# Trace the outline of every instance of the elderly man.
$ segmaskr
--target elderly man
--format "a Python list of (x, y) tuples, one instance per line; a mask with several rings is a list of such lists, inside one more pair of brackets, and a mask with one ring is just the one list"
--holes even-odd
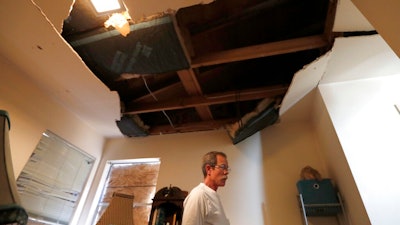
[(228, 163), (226, 154), (222, 152), (213, 151), (203, 155), (202, 166), (202, 170), (204, 177), (204, 181), (194, 188), (186, 198), (184, 202), (184, 208), (182, 221), (182, 225), (230, 225), (229, 221), (226, 216), (217, 191), (218, 187), (224, 187), (230, 170)]

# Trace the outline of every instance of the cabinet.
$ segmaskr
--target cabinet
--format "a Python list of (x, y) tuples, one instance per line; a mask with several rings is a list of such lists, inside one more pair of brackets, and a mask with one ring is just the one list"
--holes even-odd
[(149, 220), (149, 225), (180, 225), (182, 220), (183, 208), (183, 202), (186, 197), (188, 193), (187, 191), (183, 191), (177, 187), (165, 187), (157, 191), (153, 200), (152, 207)]
[[(297, 182), (297, 188), (299, 192), (299, 196), (298, 196), (300, 204), (302, 216), (304, 220), (304, 224), (308, 225), (308, 217), (319, 217), (336, 216), (339, 224), (348, 224), (347, 217), (340, 194), (340, 193), (335, 190), (330, 179), (324, 179), (320, 180), (302, 180)], [(341, 214), (343, 218), (339, 218)]]

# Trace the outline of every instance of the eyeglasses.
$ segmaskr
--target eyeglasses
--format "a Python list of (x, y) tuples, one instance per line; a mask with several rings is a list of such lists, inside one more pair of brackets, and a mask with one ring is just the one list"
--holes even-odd
[(225, 171), (230, 172), (231, 171), (231, 167), (230, 169), (227, 165), (224, 164), (220, 164), (222, 165), (216, 165), (213, 167), (221, 169)]

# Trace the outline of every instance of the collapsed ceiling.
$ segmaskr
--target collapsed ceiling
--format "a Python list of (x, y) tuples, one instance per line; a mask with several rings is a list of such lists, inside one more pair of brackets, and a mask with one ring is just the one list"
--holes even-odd
[(62, 36), (72, 46), (89, 68), (110, 90), (118, 93), (121, 104), (121, 120), (115, 122), (125, 136), (141, 136), (209, 130), (226, 128), (235, 144), (259, 130), (277, 121), (280, 102), (285, 95), (295, 73), (328, 51), (333, 43), (332, 29), (337, 0), (311, 0), (307, 1), (287, 0), (218, 0), (208, 4), (200, 4), (178, 9), (174, 11), (170, 10), (136, 21), (130, 21), (130, 32), (125, 38), (112, 28), (105, 28), (104, 23), (109, 16), (97, 16), (86, 0), (76, 0), (70, 15), (64, 22)]

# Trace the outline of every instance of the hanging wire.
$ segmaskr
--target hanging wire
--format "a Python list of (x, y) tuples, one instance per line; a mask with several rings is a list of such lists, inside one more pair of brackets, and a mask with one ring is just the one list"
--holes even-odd
[[(142, 76), (142, 78), (144, 82), (146, 88), (151, 96), (157, 101), (158, 101), (157, 97), (154, 95), (148, 86), (146, 80), (144, 76)], [(165, 111), (166, 110), (162, 110), (163, 114), (165, 115), (171, 126), (172, 127), (174, 128), (174, 126), (170, 118)]]

